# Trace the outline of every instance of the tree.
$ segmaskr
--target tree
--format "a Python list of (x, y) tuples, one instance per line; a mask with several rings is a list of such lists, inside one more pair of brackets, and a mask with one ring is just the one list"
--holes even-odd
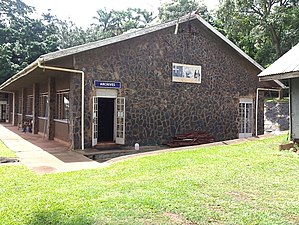
[(148, 12), (147, 10), (143, 10), (139, 8), (129, 8), (126, 10), (121, 11), (111, 10), (109, 11), (105, 8), (97, 11), (98, 16), (92, 18), (96, 20), (96, 23), (92, 24), (94, 29), (100, 32), (102, 31), (103, 33), (102, 37), (109, 37), (118, 35), (132, 29), (136, 29), (144, 27), (153, 21), (156, 18), (153, 16), (153, 12)]
[(85, 43), (94, 37), (90, 38), (82, 28), (78, 28), (71, 21), (62, 21), (48, 12), (38, 19), (31, 18), (31, 15), (34, 9), (19, 0), (1, 0), (0, 9), (0, 61), (1, 65), (0, 76), (0, 83), (1, 83), (37, 59), (40, 55), (58, 50), (64, 48)]
[(34, 9), (19, 0), (1, 0), (0, 9), (0, 62), (2, 68), (0, 72), (0, 82), (2, 82), (32, 62), (40, 55), (57, 49), (56, 46), (57, 38), (48, 36), (47, 29), (41, 20), (29, 18)]
[(265, 66), (272, 63), (274, 61), (299, 41), (298, 19), (299, 17), (299, 2), (296, 0), (223, 0), (216, 14), (217, 19), (215, 24), (227, 37), (233, 41), (247, 53), (257, 61)]
[(173, 1), (162, 4), (158, 9), (159, 11), (159, 19), (163, 22), (174, 20), (178, 19), (178, 18), (193, 12), (197, 12), (197, 14), (198, 14), (207, 21), (213, 24), (213, 20), (211, 15), (207, 8), (207, 6), (202, 3), (200, 5), (197, 1), (193, 0), (171, 0)]

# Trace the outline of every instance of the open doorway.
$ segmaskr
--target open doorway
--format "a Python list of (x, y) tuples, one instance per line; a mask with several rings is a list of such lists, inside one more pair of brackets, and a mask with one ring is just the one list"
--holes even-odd
[(7, 115), (6, 111), (7, 109), (7, 105), (5, 104), (0, 104), (0, 122), (5, 122), (7, 119)]
[(114, 99), (112, 98), (98, 98), (98, 142), (113, 142), (114, 140), (114, 110), (115, 106)]
[(125, 144), (125, 97), (106, 98), (108, 97), (93, 96), (93, 108), (92, 131), (92, 146), (94, 146), (101, 142), (113, 142), (117, 144)]

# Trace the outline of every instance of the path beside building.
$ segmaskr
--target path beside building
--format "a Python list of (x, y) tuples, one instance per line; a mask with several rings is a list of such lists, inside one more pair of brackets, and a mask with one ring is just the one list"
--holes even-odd
[[(44, 140), (41, 135), (34, 135), (30, 133), (23, 133), (13, 126), (0, 124), (0, 140), (10, 149), (15, 152), (19, 160), (23, 164), (33, 171), (40, 174), (62, 172), (73, 171), (85, 169), (90, 169), (99, 168), (105, 166), (105, 164), (94, 161), (84, 156), (73, 151), (69, 151), (67, 145), (54, 141)], [(25, 135), (28, 141), (23, 138)]]

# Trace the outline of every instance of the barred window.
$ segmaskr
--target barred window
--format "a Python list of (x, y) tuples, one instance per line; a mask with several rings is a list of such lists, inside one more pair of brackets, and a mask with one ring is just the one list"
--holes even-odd
[(33, 115), (33, 95), (28, 95), (27, 98), (27, 107), (26, 111), (27, 115)]
[(47, 106), (48, 96), (46, 92), (45, 94), (41, 94), (39, 98), (40, 98), (39, 101), (39, 116), (42, 117), (46, 117), (47, 115), (46, 108), (47, 110)]
[(56, 119), (66, 120), (69, 119), (69, 91), (60, 91), (62, 92), (57, 92), (56, 99), (57, 99), (56, 104), (57, 102), (56, 113)]

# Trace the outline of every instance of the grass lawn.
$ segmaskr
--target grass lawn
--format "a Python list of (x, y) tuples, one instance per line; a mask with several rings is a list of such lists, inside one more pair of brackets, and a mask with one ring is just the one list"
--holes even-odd
[(8, 149), (1, 141), (0, 139), (0, 157), (16, 157), (15, 153)]
[(133, 159), (116, 164), (106, 168), (48, 175), (37, 175), (22, 166), (0, 166), (0, 224), (56, 224), (165, 224), (299, 224), (299, 156), (291, 152), (278, 152), (277, 145), (287, 136), (277, 136), (273, 138), (227, 146), (220, 146), (188, 151), (175, 152)]

